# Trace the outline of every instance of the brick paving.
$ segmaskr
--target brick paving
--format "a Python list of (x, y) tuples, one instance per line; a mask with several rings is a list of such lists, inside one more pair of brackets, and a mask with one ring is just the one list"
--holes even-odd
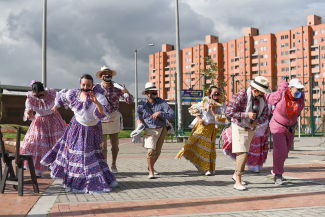
[[(285, 165), (285, 186), (274, 186), (270, 172), (272, 164), (272, 152), (269, 153), (268, 159), (263, 170), (258, 174), (247, 172), (243, 178), (248, 184), (248, 191), (238, 191), (233, 188), (234, 183), (231, 179), (234, 167), (233, 160), (223, 155), (222, 150), (217, 150), (216, 172), (214, 176), (206, 177), (198, 173), (193, 165), (184, 159), (180, 160), (173, 159), (184, 144), (164, 143), (162, 157), (158, 160), (156, 168), (161, 174), (152, 180), (147, 179), (148, 174), (145, 151), (141, 145), (134, 145), (128, 140), (121, 142), (117, 165), (120, 172), (116, 176), (119, 186), (109, 193), (101, 194), (75, 194), (61, 190), (52, 207), (49, 216), (272, 216), (322, 216), (325, 210), (325, 180), (324, 147), (319, 145), (321, 140), (317, 138), (299, 138), (300, 141), (295, 143), (295, 150), (290, 153)], [(37, 201), (39, 195), (30, 194), (36, 198), (22, 201), (22, 209), (29, 210), (33, 203)], [(111, 161), (109, 152), (108, 157), (109, 166)], [(0, 206), (2, 211), (1, 199), (3, 195), (0, 195)]]
[[(6, 185), (5, 192), (4, 194), (0, 194), (0, 216), (7, 216), (11, 215), (18, 216), (26, 216), (26, 215), (42, 195), (43, 192), (51, 185), (53, 181), (50, 177), (49, 171), (44, 174), (46, 178), (39, 178), (37, 179), (39, 187), (40, 193), (37, 194), (33, 193), (33, 189), (32, 185), (28, 184), (24, 184), (24, 196), (18, 196), (18, 192), (14, 190), (12, 185)], [(25, 179), (30, 179), (29, 171), (24, 171)]]

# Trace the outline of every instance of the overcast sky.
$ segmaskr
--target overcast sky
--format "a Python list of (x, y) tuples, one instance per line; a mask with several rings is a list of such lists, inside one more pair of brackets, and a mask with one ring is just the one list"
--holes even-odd
[[(155, 47), (147, 47), (138, 52), (139, 93), (149, 79), (148, 72), (148, 55), (161, 51), (161, 45), (167, 43), (176, 45), (175, 26), (175, 0), (48, 0), (48, 24), (47, 57), (48, 87), (61, 88), (77, 88), (80, 75), (88, 73), (94, 76), (102, 65), (107, 65), (116, 70), (118, 75), (113, 78), (116, 82), (126, 85), (130, 92), (134, 94), (134, 50), (152, 42)], [(224, 42), (244, 36), (245, 28), (250, 26), (260, 29), (260, 34), (271, 33), (306, 25), (308, 15), (315, 14), (321, 16), (325, 22), (325, 0), (274, 0), (270, 1), (252, 0), (179, 0), (180, 20), (180, 39), (181, 49), (199, 44), (205, 43), (205, 36), (211, 34), (219, 37), (219, 42)], [(28, 86), (32, 79), (41, 81), (42, 65), (42, 26), (43, 0), (0, 0), (0, 84), (11, 85)]]

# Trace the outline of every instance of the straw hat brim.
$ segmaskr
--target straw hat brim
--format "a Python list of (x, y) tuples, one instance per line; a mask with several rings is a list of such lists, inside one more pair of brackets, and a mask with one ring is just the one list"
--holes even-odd
[(157, 91), (161, 89), (155, 88), (152, 88), (142, 91), (142, 95), (146, 95), (145, 92), (151, 90), (157, 90)]
[(100, 76), (101, 73), (105, 71), (111, 71), (112, 72), (112, 76), (115, 76), (117, 74), (115, 70), (101, 70), (102, 71), (99, 71), (96, 73), (96, 77), (99, 79), (101, 79)]
[(266, 93), (271, 93), (272, 92), (270, 88), (266, 89), (254, 83), (254, 80), (249, 80), (248, 82), (251, 86), (260, 91)]

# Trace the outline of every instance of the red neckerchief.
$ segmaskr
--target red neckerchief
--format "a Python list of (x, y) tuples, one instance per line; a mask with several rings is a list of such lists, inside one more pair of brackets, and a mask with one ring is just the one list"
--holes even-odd
[(286, 93), (288, 97), (291, 101), (296, 101), (299, 99), (297, 99), (291, 95), (291, 94), (289, 87)]
[(291, 120), (295, 115), (298, 109), (297, 99), (293, 97), (292, 96), (290, 91), (289, 88), (285, 96), (286, 104), (287, 115), (288, 115)]

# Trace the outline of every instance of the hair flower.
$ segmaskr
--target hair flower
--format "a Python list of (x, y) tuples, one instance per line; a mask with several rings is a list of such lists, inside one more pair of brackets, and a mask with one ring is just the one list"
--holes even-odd
[(36, 83), (36, 80), (32, 80), (30, 83), (30, 87), (31, 86), (35, 83)]

